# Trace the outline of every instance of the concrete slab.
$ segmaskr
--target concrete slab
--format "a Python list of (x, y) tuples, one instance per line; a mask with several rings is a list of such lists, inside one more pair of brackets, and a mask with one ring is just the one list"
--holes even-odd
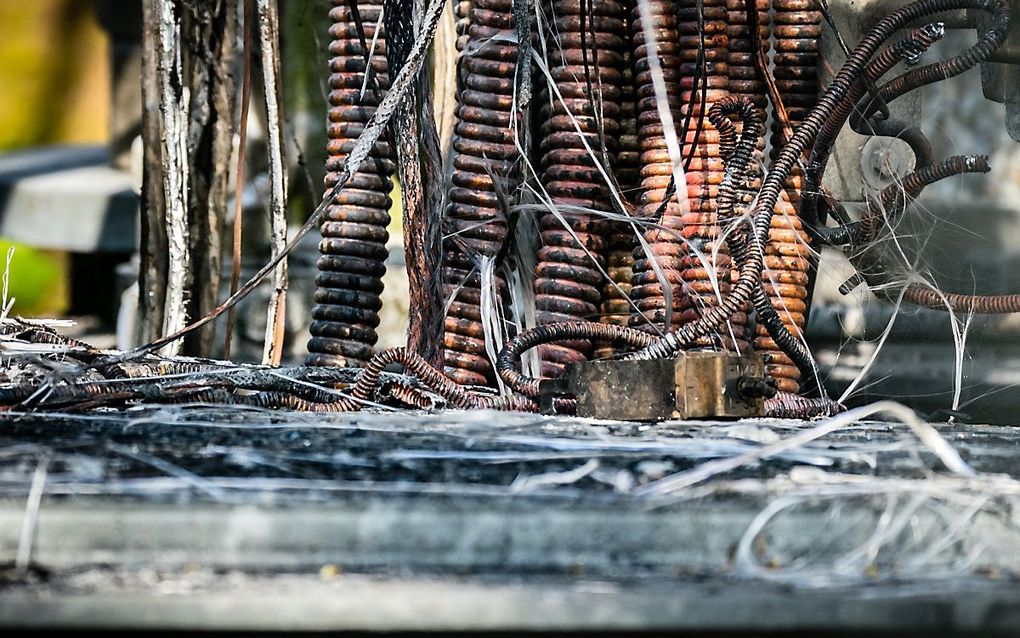
[(723, 632), (734, 634), (861, 635), (1012, 635), (1020, 622), (1020, 592), (1015, 588), (996, 588), (980, 582), (961, 582), (933, 589), (880, 586), (800, 591), (759, 583), (642, 578), (625, 581), (540, 577), (488, 579), (456, 577), (400, 577), (338, 575), (327, 569), (319, 573), (272, 575), (243, 573), (86, 571), (74, 575), (73, 584), (0, 591), (0, 608), (7, 628), (86, 628), (100, 630), (224, 630), (254, 632), (307, 631), (439, 632), (460, 631), (646, 631)]
[(108, 166), (108, 153), (105, 147), (82, 146), (78, 147), (48, 147), (0, 155), (0, 234), (35, 247), (73, 252), (130, 252), (136, 249), (139, 212), (139, 197), (134, 191), (130, 174)]

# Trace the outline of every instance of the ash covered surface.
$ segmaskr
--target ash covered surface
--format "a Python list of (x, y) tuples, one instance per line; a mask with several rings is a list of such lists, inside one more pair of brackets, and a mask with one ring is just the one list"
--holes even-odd
[(1020, 610), (1020, 484), (1015, 479), (1019, 445), (1008, 428), (861, 420), (874, 415), (863, 410), (816, 422), (758, 420), (644, 425), (500, 412), (367, 412), (327, 415), (201, 406), (176, 406), (75, 414), (5, 414), (0, 431), (0, 611), (0, 626), (53, 626), (259, 629), (686, 628), (778, 629), (948, 626), (971, 630), (1010, 627)]
[[(0, 434), (0, 493), (13, 496), (26, 494), (41, 459), (46, 459), (46, 495), (119, 494), (153, 499), (190, 497), (253, 496), (286, 493), (286, 500), (329, 498), (330, 494), (369, 489), (373, 491), (498, 494), (532, 493), (623, 498), (641, 486), (707, 461), (744, 454), (812, 427), (812, 423), (752, 420), (739, 422), (643, 424), (598, 422), (580, 419), (491, 412), (444, 412), (436, 414), (397, 412), (315, 415), (202, 406), (189, 406), (87, 414), (7, 414)], [(800, 465), (859, 475), (922, 478), (939, 464), (932, 453), (901, 424), (869, 422), (856, 424), (828, 436), (726, 473), (726, 479), (777, 477)], [(957, 426), (942, 430), (964, 459), (981, 472), (1011, 473), (1017, 470), (1020, 445), (1008, 428)]]
[(96, 568), (181, 570), (190, 565), (221, 571), (286, 573), (335, 564), (359, 573), (422, 574), (590, 574), (615, 580), (640, 576), (750, 579), (810, 588), (967, 577), (1009, 582), (1020, 572), (1020, 483), (1014, 479), (1019, 446), (1008, 428), (863, 421), (871, 413), (858, 411), (815, 422), (757, 420), (646, 425), (500, 412), (366, 412), (328, 416), (204, 406), (179, 406), (77, 414), (6, 414), (0, 434), (0, 561), (22, 562), (62, 576)]

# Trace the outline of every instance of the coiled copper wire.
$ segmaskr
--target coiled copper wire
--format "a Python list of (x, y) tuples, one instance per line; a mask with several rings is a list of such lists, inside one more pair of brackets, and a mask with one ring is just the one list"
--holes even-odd
[[(614, 221), (609, 224), (607, 243), (606, 269), (612, 284), (606, 283), (602, 290), (601, 314), (599, 322), (624, 326), (629, 325), (631, 306), (627, 299), (632, 289), (631, 282), (633, 275), (634, 252), (636, 241), (633, 229), (628, 222)], [(601, 343), (595, 352), (593, 358), (607, 358), (621, 351), (619, 346), (609, 343)]]
[[(633, 275), (634, 249), (637, 242), (632, 225), (625, 221), (612, 220), (608, 224), (606, 269), (612, 283), (606, 282), (602, 290), (600, 322), (628, 326), (631, 308), (628, 299)], [(640, 179), (640, 149), (638, 141), (633, 66), (633, 57), (630, 46), (625, 46), (622, 51), (623, 59), (620, 89), (620, 132), (614, 166), (614, 172), (621, 195), (629, 205), (637, 198)], [(609, 342), (598, 344), (593, 358), (608, 358), (619, 352), (622, 346)], [(632, 41), (628, 30), (627, 44)], [(632, 29), (629, 18), (626, 25)]]
[[(598, 267), (605, 267), (607, 220), (602, 216), (560, 208), (574, 206), (608, 212), (612, 211), (609, 187), (598, 167), (609, 173), (605, 158), (614, 155), (620, 130), (620, 102), (623, 60), (622, 50), (626, 47), (625, 6), (614, 0), (602, 0), (589, 4), (588, 0), (557, 0), (551, 4), (552, 18), (547, 37), (551, 78), (556, 87), (542, 103), (541, 152), (542, 184), (560, 215), (545, 211), (539, 220), (542, 241), (534, 283), (537, 320), (540, 325), (581, 319), (595, 321), (599, 316), (603, 277)], [(579, 341), (544, 345), (539, 351), (544, 376), (558, 376), (565, 364), (585, 360), (591, 353), (591, 342)]]
[[(772, 0), (773, 13), (771, 31), (775, 46), (773, 74), (789, 119), (789, 125), (794, 128), (805, 119), (818, 100), (818, 65), (820, 61), (819, 47), (822, 30), (822, 15), (815, 0)], [(773, 122), (773, 148), (783, 145), (782, 121)]]
[(462, 82), (457, 108), (450, 203), (446, 213), (446, 238), (444, 242), (444, 288), (447, 298), (453, 298), (445, 322), (445, 374), (458, 383), (484, 385), (494, 380), (491, 365), (486, 355), (481, 309), (480, 279), (475, 259), (495, 256), (506, 237), (506, 223), (493, 178), (500, 180), (499, 191), (510, 194), (517, 189), (515, 164), (520, 157), (511, 125), (514, 115), (514, 84), (518, 54), (517, 48), (512, 42), (493, 38), (514, 27), (512, 0), (472, 0), (467, 44), (461, 58)]
[[(746, 0), (726, 0), (727, 16), (728, 56), (727, 61), (728, 91), (731, 95), (750, 98), (754, 105), (764, 112), (767, 106), (767, 89), (756, 67), (754, 46), (755, 42), (750, 26)], [(769, 0), (755, 0), (759, 32), (757, 42), (766, 51), (769, 46)], [(764, 149), (764, 138), (758, 146)]]
[[(329, 209), (320, 229), (322, 236), (312, 318), (306, 363), (312, 365), (361, 367), (372, 356), (381, 305), (382, 278), (388, 253), (386, 247), (393, 169), (392, 150), (387, 142), (380, 141)], [(379, 33), (371, 58), (372, 71), (366, 87), (366, 51), (346, 0), (333, 0), (330, 51), (330, 86), (327, 135), (326, 192), (336, 184), (338, 172), (388, 86), (384, 35)], [(367, 46), (374, 38), (382, 3), (359, 0), (358, 7)]]
[(466, 409), (487, 409), (538, 412), (537, 403), (526, 397), (514, 395), (506, 397), (475, 393), (455, 383), (434, 368), (419, 355), (404, 348), (392, 348), (378, 352), (364, 368), (350, 392), (353, 400), (359, 404), (376, 400), (377, 393), (381, 388), (381, 382), (384, 368), (397, 363), (404, 368), (404, 372), (415, 377), (426, 388), (446, 400), (451, 407)]
[(471, 0), (459, 0), (454, 5), (454, 15), (456, 19), (455, 26), (456, 37), (457, 36), (455, 45), (458, 51), (463, 51), (469, 39), (470, 13), (472, 3)]
[[(810, 263), (809, 237), (803, 227), (799, 214), (800, 191), (803, 175), (800, 168), (795, 166), (785, 184), (785, 194), (778, 203), (769, 234), (769, 243), (765, 251), (765, 268), (762, 275), (765, 290), (787, 328), (796, 336), (801, 336), (806, 320)], [(774, 77), (789, 118), (788, 124), (792, 130), (805, 119), (818, 100), (819, 92), (818, 80), (819, 48), (822, 16), (814, 0), (773, 0)], [(799, 373), (793, 361), (779, 349), (763, 328), (758, 326), (755, 346), (765, 359), (768, 374), (777, 380), (781, 391), (795, 393), (800, 390)], [(784, 144), (783, 123), (776, 117), (773, 126), (773, 153)]]
[(407, 385), (396, 383), (386, 388), (385, 392), (386, 398), (396, 400), (410, 407), (421, 410), (430, 410), (438, 408), (444, 405), (441, 398), (423, 389)]
[[(638, 194), (637, 190), (640, 183), (640, 148), (638, 139), (634, 66), (634, 56), (629, 44), (632, 40), (633, 27), (628, 18), (625, 24), (628, 28), (625, 46), (621, 52), (623, 57), (621, 69), (620, 96), (620, 131), (614, 167), (615, 175), (623, 196), (628, 201), (634, 201)], [(628, 1), (624, 4), (629, 7), (635, 3)], [(629, 9), (624, 17), (629, 18)]]
[[(707, 114), (712, 105), (727, 96), (729, 78), (728, 13), (725, 0), (680, 0), (677, 27), (679, 38), (681, 63), (680, 67), (683, 105), (680, 112), (688, 126), (683, 146), (684, 158), (691, 157), (686, 173), (686, 187), (691, 209), (679, 219), (685, 243), (680, 254), (681, 277), (684, 283), (677, 324), (682, 325), (699, 318), (707, 307), (719, 304), (719, 296), (728, 294), (732, 277), (729, 257), (717, 212), (718, 187), (726, 173), (720, 153), (718, 132), (708, 119)], [(742, 351), (747, 351), (746, 333), (747, 313), (740, 312), (731, 317), (718, 339), (710, 337), (699, 344), (705, 346), (720, 345)]]
[(645, 5), (650, 17), (654, 41), (646, 42), (639, 7), (632, 10), (634, 68), (641, 183), (636, 214), (646, 222), (665, 226), (646, 230), (643, 236), (667, 281), (661, 283), (643, 249), (635, 249), (631, 296), (639, 312), (631, 313), (630, 326), (655, 333), (666, 329), (666, 298), (663, 286), (673, 291), (671, 309), (675, 325), (679, 311), (679, 286), (681, 282), (678, 260), (681, 243), (681, 207), (674, 196), (666, 201), (672, 170), (666, 136), (659, 115), (649, 56), (650, 50), (655, 52), (665, 83), (667, 105), (676, 126), (681, 126), (681, 63), (677, 29), (677, 4), (675, 0), (648, 0)]

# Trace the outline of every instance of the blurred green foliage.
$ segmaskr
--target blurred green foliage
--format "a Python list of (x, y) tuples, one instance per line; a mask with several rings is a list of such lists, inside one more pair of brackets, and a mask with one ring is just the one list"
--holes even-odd
[[(8, 299), (15, 298), (14, 314), (25, 316), (53, 316), (66, 310), (67, 296), (65, 270), (66, 255), (39, 250), (0, 238), (0, 275), (6, 274), (8, 282)], [(14, 250), (8, 270), (7, 256), (13, 246)]]

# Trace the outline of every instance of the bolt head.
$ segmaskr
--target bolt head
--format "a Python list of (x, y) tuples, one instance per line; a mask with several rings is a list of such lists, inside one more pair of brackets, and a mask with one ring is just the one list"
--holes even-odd
[(861, 167), (865, 182), (869, 187), (877, 190), (881, 189), (902, 178), (913, 170), (915, 162), (913, 153), (909, 146), (901, 140), (895, 138), (881, 137), (872, 137), (867, 140), (862, 150), (861, 159)]

